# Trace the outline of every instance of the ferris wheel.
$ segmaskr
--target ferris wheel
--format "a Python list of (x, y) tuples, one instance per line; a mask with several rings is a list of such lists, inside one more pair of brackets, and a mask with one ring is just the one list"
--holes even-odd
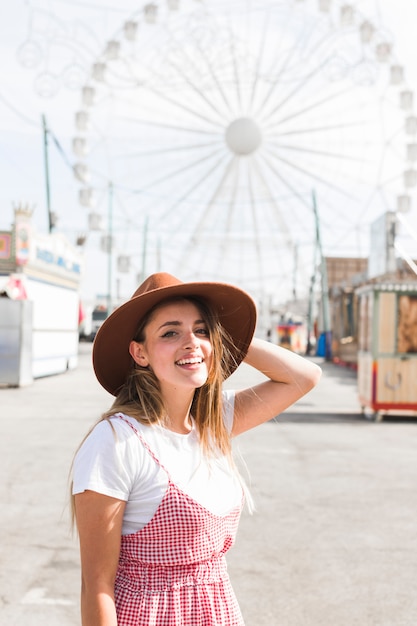
[(239, 284), (256, 294), (278, 294), (284, 299), (307, 287), (311, 275), (316, 234), (319, 227), (324, 253), (331, 256), (367, 256), (370, 223), (387, 210), (409, 211), (417, 179), (414, 164), (417, 158), (417, 119), (413, 111), (413, 92), (407, 87), (403, 68), (395, 58), (393, 42), (381, 26), (360, 13), (356, 5), (333, 0), (200, 0), (144, 3), (122, 22), (94, 62), (82, 92), (72, 143), (78, 160), (73, 169), (80, 183), (79, 202), (89, 208), (90, 228), (107, 227), (107, 245), (117, 252), (119, 271), (169, 271), (185, 280), (225, 280)]

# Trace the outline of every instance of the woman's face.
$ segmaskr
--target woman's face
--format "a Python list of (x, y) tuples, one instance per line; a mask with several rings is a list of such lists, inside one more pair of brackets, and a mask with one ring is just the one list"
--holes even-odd
[(160, 382), (162, 392), (176, 391), (181, 388), (192, 391), (202, 386), (207, 380), (210, 369), (212, 356), (212, 347), (207, 326), (200, 311), (194, 303), (185, 300), (168, 303), (157, 308), (145, 327), (145, 338), (143, 342), (132, 341), (130, 345), (130, 352), (135, 361), (143, 367), (150, 367)]

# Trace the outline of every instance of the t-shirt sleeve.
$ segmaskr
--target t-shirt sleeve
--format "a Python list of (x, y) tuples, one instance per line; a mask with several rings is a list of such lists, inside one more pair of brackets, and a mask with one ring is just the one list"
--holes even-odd
[(138, 453), (138, 447), (134, 446), (135, 440), (135, 435), (128, 425), (117, 419), (113, 419), (110, 424), (108, 419), (98, 423), (82, 444), (75, 457), (73, 467), (73, 494), (81, 493), (88, 489), (112, 497), (127, 501), (134, 481), (138, 473), (140, 461)]
[(223, 390), (222, 395), (223, 393), (223, 419), (227, 430), (230, 435), (233, 427), (234, 413), (235, 390), (227, 390)]

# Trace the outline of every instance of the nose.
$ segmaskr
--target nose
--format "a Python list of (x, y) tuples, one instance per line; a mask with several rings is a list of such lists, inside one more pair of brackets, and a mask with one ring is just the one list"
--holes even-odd
[(189, 350), (190, 350), (194, 349), (200, 345), (200, 340), (198, 336), (193, 331), (189, 331), (191, 332), (186, 333), (184, 340), (184, 347)]

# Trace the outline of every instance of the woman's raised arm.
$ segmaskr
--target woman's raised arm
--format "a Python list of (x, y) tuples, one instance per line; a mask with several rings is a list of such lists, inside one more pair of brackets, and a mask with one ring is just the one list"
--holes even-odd
[(236, 392), (234, 420), (232, 431), (233, 437), (271, 419), (278, 415), (312, 389), (319, 381), (321, 374), (321, 368), (311, 361), (294, 353), (289, 350), (260, 339), (254, 338), (250, 346), (244, 362), (264, 374), (269, 380), (253, 387)]

